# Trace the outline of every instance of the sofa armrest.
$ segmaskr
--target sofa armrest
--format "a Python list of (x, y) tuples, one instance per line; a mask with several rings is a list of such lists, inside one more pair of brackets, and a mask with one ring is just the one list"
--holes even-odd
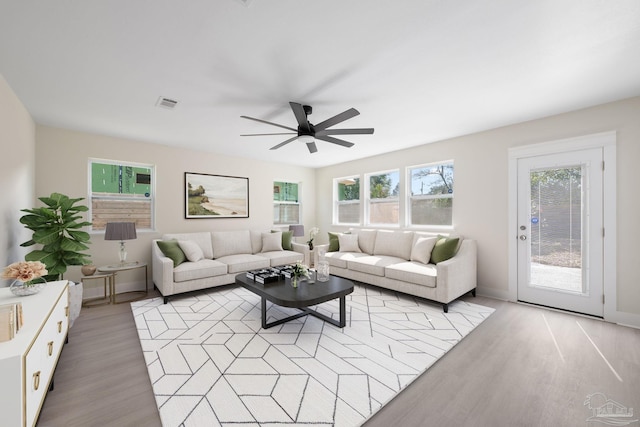
[(175, 291), (173, 279), (173, 270), (174, 266), (172, 260), (164, 255), (157, 245), (157, 240), (152, 241), (152, 278), (153, 282), (163, 296), (173, 295)]
[(441, 262), (436, 265), (437, 271), (437, 292), (440, 300), (444, 300), (447, 303), (476, 288), (477, 284), (477, 247), (476, 240), (464, 239), (456, 255), (451, 259)]
[(303, 263), (308, 266), (310, 266), (311, 258), (311, 252), (307, 244), (305, 244), (293, 242), (291, 243), (293, 251), (304, 254), (304, 258)]

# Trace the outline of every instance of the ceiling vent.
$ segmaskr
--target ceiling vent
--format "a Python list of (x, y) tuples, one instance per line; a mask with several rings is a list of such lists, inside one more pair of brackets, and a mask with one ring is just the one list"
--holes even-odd
[(163, 97), (159, 97), (157, 103), (156, 101), (156, 106), (165, 108), (170, 109), (174, 109), (179, 101)]

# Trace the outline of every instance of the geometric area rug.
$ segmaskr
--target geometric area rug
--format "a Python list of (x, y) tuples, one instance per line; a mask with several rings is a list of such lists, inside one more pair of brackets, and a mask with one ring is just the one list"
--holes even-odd
[[(384, 289), (356, 284), (354, 292), (347, 296), (346, 328), (341, 329), (312, 316), (306, 316), (266, 330), (261, 328), (260, 297), (240, 287), (225, 287), (173, 298), (165, 305), (161, 297), (134, 302), (131, 306), (163, 427), (186, 426), (280, 427), (285, 426), (360, 426), (490, 315), (494, 309), (458, 300), (449, 305), (449, 313), (444, 313), (441, 305)], [(299, 311), (267, 303), (269, 322), (293, 314)], [(339, 319), (339, 303), (335, 299), (312, 308), (328, 316)], [(315, 286), (303, 282), (300, 286)]]

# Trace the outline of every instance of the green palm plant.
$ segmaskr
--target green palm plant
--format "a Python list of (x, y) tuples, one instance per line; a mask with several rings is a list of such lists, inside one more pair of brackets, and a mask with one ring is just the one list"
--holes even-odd
[(20, 210), (28, 214), (20, 217), (20, 221), (27, 228), (33, 231), (33, 235), (30, 240), (21, 244), (22, 248), (38, 244), (43, 246), (39, 249), (33, 250), (24, 257), (28, 261), (40, 261), (46, 265), (48, 272), (46, 280), (57, 280), (63, 276), (69, 265), (84, 265), (90, 262), (89, 254), (81, 253), (89, 249), (87, 245), (90, 241), (90, 234), (80, 229), (93, 223), (84, 221), (79, 213), (88, 211), (88, 207), (83, 205), (76, 205), (82, 198), (72, 199), (65, 195), (58, 193), (53, 193), (48, 197), (42, 197), (38, 199), (47, 206), (37, 208)]

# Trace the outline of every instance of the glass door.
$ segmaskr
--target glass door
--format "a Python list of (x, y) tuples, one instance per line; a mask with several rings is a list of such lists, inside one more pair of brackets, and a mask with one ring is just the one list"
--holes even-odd
[(518, 300), (598, 316), (603, 316), (602, 246), (603, 242), (602, 229), (602, 149), (592, 149), (518, 159)]

